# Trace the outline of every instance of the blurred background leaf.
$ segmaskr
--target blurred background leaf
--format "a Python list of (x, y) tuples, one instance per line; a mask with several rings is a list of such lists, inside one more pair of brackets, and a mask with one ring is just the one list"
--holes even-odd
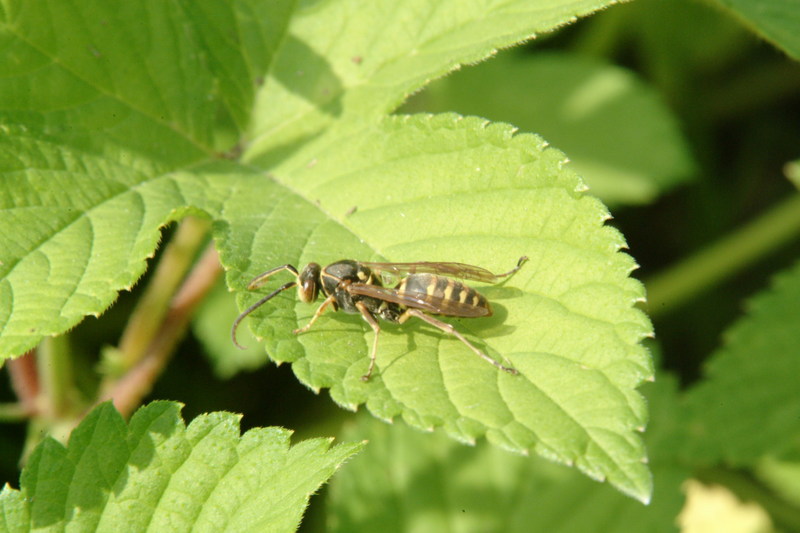
[(573, 169), (586, 180), (592, 193), (608, 204), (635, 204), (652, 202), (660, 195), (691, 177), (694, 171), (692, 160), (675, 118), (653, 90), (626, 70), (575, 54), (551, 53), (531, 54), (515, 51), (504, 53), (478, 66), (465, 68), (431, 85), (407, 104), (405, 109), (436, 112), (451, 111), (510, 123), (524, 131), (537, 133), (569, 155)]

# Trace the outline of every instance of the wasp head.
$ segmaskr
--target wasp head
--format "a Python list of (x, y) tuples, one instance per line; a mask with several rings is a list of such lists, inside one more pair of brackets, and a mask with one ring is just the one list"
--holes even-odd
[(321, 268), (319, 264), (315, 263), (308, 263), (298, 276), (298, 296), (303, 303), (311, 303), (317, 299), (320, 286), (320, 278)]

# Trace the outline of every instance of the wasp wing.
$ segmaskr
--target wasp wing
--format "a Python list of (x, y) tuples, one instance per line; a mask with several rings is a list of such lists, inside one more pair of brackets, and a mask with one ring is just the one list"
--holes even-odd
[(454, 262), (422, 262), (400, 263), (365, 262), (358, 262), (362, 265), (373, 270), (394, 274), (400, 276), (408, 274), (422, 273), (435, 274), (467, 280), (472, 280), (493, 283), (498, 281), (501, 277), (484, 268), (472, 265)]
[(417, 293), (400, 292), (395, 289), (370, 284), (352, 283), (347, 286), (347, 290), (352, 294), (370, 297), (437, 314), (456, 317), (475, 318), (492, 315), (490, 309), (439, 297)]

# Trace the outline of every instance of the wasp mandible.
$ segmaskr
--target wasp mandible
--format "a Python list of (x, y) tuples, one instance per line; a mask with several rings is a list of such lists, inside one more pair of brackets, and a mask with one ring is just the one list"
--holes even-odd
[[(328, 307), (348, 313), (361, 315), (375, 332), (368, 371), (361, 379), (365, 381), (370, 378), (375, 365), (380, 327), (378, 319), (401, 324), (414, 316), (457, 338), (479, 356), (496, 367), (511, 374), (517, 374), (516, 369), (501, 364), (476, 347), (450, 324), (434, 318), (431, 314), (463, 318), (487, 317), (492, 315), (492, 309), (487, 299), (473, 288), (458, 280), (472, 280), (490, 283), (495, 283), (517, 272), (528, 258), (523, 255), (514, 268), (502, 274), (495, 274), (483, 268), (455, 262), (423, 262), (401, 263), (365, 262), (341, 260), (324, 267), (312, 262), (300, 271), (290, 264), (277, 267), (258, 275), (249, 282), (247, 290), (255, 290), (265, 285), (269, 278), (282, 271), (289, 271), (296, 279), (282, 285), (243, 311), (233, 323), (231, 334), (234, 344), (243, 349), (236, 340), (236, 329), (245, 317), (281, 292), (296, 286), (300, 300), (307, 304), (316, 300), (321, 290), (326, 297), (307, 325), (292, 331), (295, 335), (307, 331)], [(383, 275), (399, 277), (397, 285), (390, 288), (383, 285)]]

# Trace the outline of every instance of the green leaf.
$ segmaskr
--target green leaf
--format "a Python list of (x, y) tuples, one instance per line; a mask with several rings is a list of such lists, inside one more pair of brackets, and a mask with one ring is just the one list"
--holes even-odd
[(748, 315), (732, 326), (725, 336), (725, 346), (715, 353), (708, 364), (706, 379), (690, 390), (686, 400), (693, 413), (693, 440), (698, 449), (692, 453), (711, 462), (725, 461), (733, 465), (752, 465), (755, 460), (767, 454), (780, 454), (800, 438), (800, 397), (797, 386), (797, 377), (800, 373), (800, 339), (796, 332), (796, 325), (800, 319), (800, 264), (776, 277), (773, 286), (755, 297), (748, 306)]
[(0, 254), (0, 353), (4, 358), (33, 348), (45, 336), (59, 334), (75, 325), (87, 314), (100, 314), (116, 297), (118, 290), (130, 288), (144, 271), (146, 258), (152, 255), (159, 237), (158, 229), (167, 222), (188, 212), (180, 206), (193, 205), (210, 213), (218, 213), (231, 187), (247, 187), (256, 182), (251, 170), (237, 169), (233, 164), (194, 169), (193, 173), (171, 173), (162, 166), (136, 158), (134, 154), (117, 150), (115, 154), (95, 155), (71, 149), (46, 136), (23, 128), (6, 126), (0, 137), (0, 170), (6, 177), (0, 181), (0, 235), (4, 236)]
[[(75, 325), (82, 315), (102, 313), (118, 290), (128, 288), (139, 276), (158, 239), (157, 227), (184, 213), (180, 210), (193, 201), (215, 217), (230, 190), (257, 189), (228, 183), (228, 190), (207, 190), (202, 176), (196, 175), (202, 161), (214, 156), (214, 136), (226, 130), (208, 119), (216, 108), (224, 108), (236, 124), (244, 124), (243, 112), (254, 97), (246, 84), (268, 83), (274, 78), (285, 84), (298, 76), (282, 79), (283, 70), (272, 67), (277, 53), (296, 68), (291, 46), (279, 46), (292, 10), (289, 3), (247, 1), (180, 4), (155, 0), (134, 5), (123, 2), (83, 2), (74, 8), (8, 1), (0, 19), (0, 31), (9, 60), (3, 63), (0, 117), (8, 125), (0, 147), (0, 172), (10, 177), (0, 184), (3, 245), (0, 249), (0, 324), (5, 326), (0, 356), (20, 354), (44, 336), (59, 333)], [(479, 25), (489, 10), (492, 30), (461, 34), (453, 29), (451, 16), (442, 17), (438, 29), (431, 26), (427, 35), (441, 46), (459, 35), (470, 58), (487, 48), (485, 40), (512, 43), (504, 25), (513, 6), (487, 4), (484, 10), (458, 11), (462, 29)], [(376, 32), (382, 17), (394, 21), (399, 12), (368, 11), (359, 17), (345, 17), (350, 2), (333, 2), (323, 10), (305, 9), (293, 17), (293, 35), (303, 33), (306, 24), (330, 26), (331, 20), (346, 19), (366, 32)], [(549, 29), (570, 20), (577, 7), (568, 2), (555, 2), (514, 21), (521, 33)], [(149, 198), (150, 183), (179, 168), (191, 169), (183, 191), (171, 189), (169, 183)], [(289, 39), (302, 48), (317, 48), (331, 33), (314, 31), (300, 45), (297, 36)], [(408, 85), (407, 70), (396, 70), (394, 101), (401, 100)], [(447, 54), (438, 54), (438, 66), (425, 54), (425, 65), (438, 71), (448, 70), (455, 60)], [(320, 62), (310, 62), (302, 72), (312, 78), (319, 77)], [(249, 111), (259, 124), (269, 125), (261, 106)], [(603, 3), (583, 2), (580, 9), (590, 11)], [(262, 88), (262, 95), (276, 108), (269, 90)], [(381, 69), (380, 87), (392, 78)], [(417, 69), (418, 52), (414, 52), (409, 68)], [(393, 57), (398, 52), (389, 46), (382, 52)], [(216, 99), (215, 80), (219, 80), (220, 97)], [(288, 85), (302, 93), (302, 84)], [(362, 73), (354, 90), (363, 85)], [(180, 20), (184, 31), (175, 31)], [(413, 5), (404, 6), (410, 16)], [(141, 20), (149, 22), (144, 32)], [(348, 32), (346, 42), (355, 42)]]
[(198, 47), (206, 61), (207, 68), (214, 74), (213, 78), (220, 84), (217, 88), (222, 106), (238, 132), (246, 131), (250, 124), (253, 105), (258, 87), (262, 85), (283, 45), (288, 38), (288, 25), (296, 8), (297, 0), (238, 0), (230, 2), (204, 0), (179, 3), (193, 31), (197, 32)]
[(545, 532), (552, 533), (581, 532), (625, 533), (636, 532), (670, 532), (675, 530), (674, 521), (684, 500), (679, 487), (689, 474), (675, 460), (666, 444), (678, 437), (674, 430), (683, 421), (676, 417), (676, 388), (671, 380), (646, 385), (648, 400), (654, 412), (646, 437), (653, 452), (651, 457), (655, 480), (654, 502), (645, 506), (588, 480), (565, 468), (540, 459), (514, 455), (480, 443), (474, 447), (461, 446), (436, 434), (424, 434), (400, 424), (390, 426), (362, 416), (342, 434), (347, 440), (368, 439), (369, 446), (331, 481), (329, 493), (330, 524), (333, 531), (381, 531), (387, 533), (412, 530), (416, 532), (461, 531)]
[[(619, 250), (625, 243), (615, 229), (603, 225), (608, 212), (596, 199), (580, 194), (581, 181), (563, 166), (565, 156), (531, 135), (513, 135), (512, 127), (444, 115), (393, 118), (315, 150), (315, 161), (265, 182), (260, 192), (269, 202), (250, 200), (265, 212), (242, 217), (243, 227), (231, 226), (233, 250), (221, 249), (222, 262), (232, 268), (231, 283), (240, 287), (257, 274), (276, 265), (314, 261), (324, 264), (343, 258), (402, 261), (456, 261), (480, 265), (498, 273), (510, 269), (523, 254), (532, 259), (503, 286), (482, 289), (497, 310), (491, 318), (454, 323), (498, 361), (507, 358), (522, 375), (509, 376), (472, 354), (461, 342), (418, 324), (384, 327), (377, 358), (377, 372), (369, 384), (360, 380), (367, 370), (373, 333), (359, 318), (328, 314), (304, 335), (294, 336), (291, 331), (309, 320), (315, 310), (286, 292), (253, 314), (273, 360), (293, 362), (297, 376), (312, 388), (331, 387), (332, 398), (351, 409), (364, 402), (381, 419), (401, 415), (413, 425), (428, 428), (441, 425), (454, 437), (468, 442), (485, 433), (496, 444), (516, 450), (536, 449), (537, 453), (575, 465), (594, 478), (606, 478), (623, 490), (646, 500), (650, 485), (642, 445), (636, 433), (646, 424), (645, 405), (634, 388), (653, 374), (650, 359), (638, 342), (651, 331), (647, 318), (631, 305), (644, 296), (641, 284), (627, 276), (636, 264)], [(245, 294), (242, 308), (263, 296), (261, 292)]]
[[(110, 143), (117, 143), (148, 156), (170, 162), (183, 162), (193, 159), (210, 143), (214, 102), (207, 97), (213, 81), (200, 56), (187, 53), (198, 45), (192, 32), (176, 32), (167, 22), (182, 18), (176, 2), (144, 2), (78, 2), (74, 4), (6, 2), (0, 20), (0, 31), (4, 44), (3, 84), (0, 88), (0, 107), (8, 120), (38, 126), (82, 146), (101, 151)], [(143, 31), (142, 20), (150, 20), (147, 31)]]
[(237, 340), (245, 349), (238, 349), (231, 341), (230, 328), (225, 326), (233, 323), (239, 313), (233, 295), (227, 291), (223, 283), (218, 283), (206, 298), (197, 312), (193, 322), (193, 329), (195, 334), (202, 343), (217, 375), (223, 378), (230, 377), (241, 371), (259, 368), (269, 361), (267, 354), (257, 341), (248, 328), (240, 328), (237, 333)]
[(128, 426), (109, 402), (92, 411), (73, 432), (67, 448), (49, 438), (36, 448), (23, 472), (19, 491), (6, 486), (0, 494), (1, 520), (10, 531), (51, 528), (81, 531), (217, 531), (221, 528), (240, 531), (295, 531), (310, 497), (335, 471), (341, 464), (361, 448), (361, 444), (341, 444), (331, 448), (329, 439), (312, 439), (289, 447), (290, 432), (281, 428), (260, 428), (251, 430), (240, 436), (238, 416), (230, 413), (213, 413), (199, 416), (186, 427), (180, 417), (180, 405), (170, 402), (155, 402), (137, 411)]
[[(467, 442), (484, 434), (499, 446), (535, 452), (572, 465), (641, 499), (649, 498), (650, 478), (639, 433), (648, 417), (637, 386), (652, 375), (652, 363), (638, 341), (651, 334), (650, 322), (632, 305), (643, 298), (643, 285), (629, 277), (636, 263), (621, 252), (625, 239), (604, 223), (609, 214), (601, 202), (583, 195), (584, 184), (564, 164), (566, 156), (532, 135), (514, 136), (510, 126), (451, 116), (381, 117), (430, 78), (514, 42), (565, 23), (606, 2), (493, 3), (426, 2), (364, 5), (350, 1), (275, 8), (278, 17), (262, 23), (269, 3), (208, 1), (195, 5), (153, 2), (115, 11), (122, 2), (109, 2), (92, 18), (91, 1), (71, 13), (11, 2), (0, 30), (15, 58), (34, 54), (45, 68), (26, 70), (14, 59), (10, 86), (17, 92), (1, 111), (5, 134), (0, 139), (0, 235), (5, 236), (0, 252), (0, 353), (5, 357), (30, 349), (44, 336), (63, 333), (87, 314), (100, 313), (140, 276), (157, 243), (160, 226), (191, 211), (210, 215), (230, 286), (242, 290), (248, 278), (275, 265), (342, 259), (441, 260), (475, 263), (498, 272), (509, 270), (523, 253), (532, 259), (505, 285), (483, 289), (496, 311), (490, 319), (456, 321), (455, 327), (496, 359), (509, 358), (522, 376), (500, 373), (456, 341), (419, 324), (384, 327), (374, 380), (363, 383), (373, 333), (357, 317), (328, 314), (305, 336), (291, 335), (315, 310), (284, 294), (254, 314), (256, 328), (276, 361), (293, 361), (296, 374), (312, 388), (331, 387), (332, 398), (351, 409), (362, 403), (383, 419), (399, 415), (420, 427), (443, 426), (450, 435)], [(212, 163), (225, 138), (234, 136), (243, 146), (246, 165)], [(47, 96), (69, 92), (55, 110), (43, 106)], [(54, 36), (36, 26), (59, 15)], [(62, 50), (57, 41), (75, 32), (82, 35)], [(224, 32), (202, 26), (217, 17)], [(258, 294), (241, 294), (239, 303), (253, 303)], [(252, 94), (246, 83), (264, 84)]]
[(377, 119), (396, 108), (405, 98), (433, 79), (451, 71), (460, 64), (477, 62), (488, 57), (496, 51), (553, 29), (615, 2), (605, 0), (550, 0), (537, 2), (484, 0), (466, 3), (455, 0), (406, 0), (399, 5), (391, 0), (372, 0), (367, 9), (360, 0), (301, 4), (295, 13), (286, 39), (256, 100), (249, 158), (258, 156), (266, 163), (273, 164), (329, 126), (344, 129)]
[(747, 27), (785, 52), (796, 60), (800, 60), (800, 36), (797, 30), (800, 25), (800, 8), (794, 0), (760, 0), (756, 2), (749, 0), (717, 0), (718, 3), (731, 10)]
[(693, 164), (675, 119), (654, 91), (625, 70), (590, 59), (566, 54), (543, 53), (535, 54), (504, 53), (497, 58), (472, 68), (467, 68), (433, 84), (408, 105), (411, 109), (423, 108), (429, 111), (454, 111), (512, 123), (523, 130), (537, 133), (568, 154), (576, 172), (584, 177), (592, 192), (606, 202), (621, 203), (642, 203), (652, 201), (660, 194), (688, 178), (693, 170)]

